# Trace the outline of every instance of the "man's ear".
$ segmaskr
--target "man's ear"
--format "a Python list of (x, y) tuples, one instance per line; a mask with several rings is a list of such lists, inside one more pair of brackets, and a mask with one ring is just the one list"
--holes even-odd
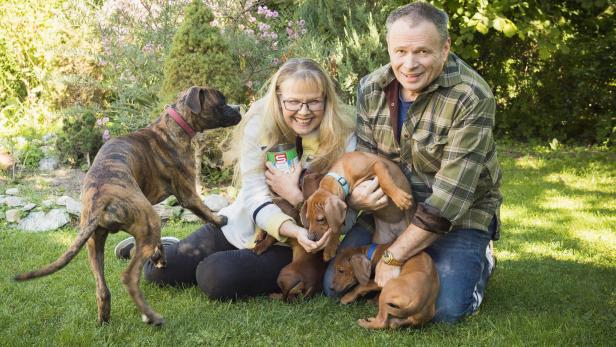
[(192, 86), (189, 90), (186, 96), (185, 101), (186, 106), (188, 106), (192, 113), (196, 114), (200, 114), (202, 109), (202, 104), (201, 100), (205, 93), (204, 89), (196, 86)]
[(330, 195), (327, 199), (324, 206), (324, 213), (328, 224), (333, 233), (339, 235), (341, 227), (345, 219), (347, 207), (346, 203), (338, 197), (334, 195)]
[(356, 278), (361, 285), (365, 285), (369, 282), (371, 273), (371, 262), (367, 257), (362, 254), (355, 254), (350, 257), (350, 263), (354, 274)]

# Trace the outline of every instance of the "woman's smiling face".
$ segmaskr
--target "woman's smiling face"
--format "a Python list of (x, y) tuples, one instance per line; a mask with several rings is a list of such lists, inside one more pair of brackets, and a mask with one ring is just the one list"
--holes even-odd
[(280, 84), (279, 91), (279, 100), (285, 123), (299, 136), (304, 136), (309, 134), (319, 128), (325, 112), (325, 97), (322, 91), (317, 84), (293, 78), (289, 78)]

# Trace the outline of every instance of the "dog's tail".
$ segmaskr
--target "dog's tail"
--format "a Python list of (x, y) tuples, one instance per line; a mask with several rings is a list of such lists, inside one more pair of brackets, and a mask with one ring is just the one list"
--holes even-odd
[(37, 270), (25, 273), (19, 274), (14, 277), (14, 281), (23, 281), (41, 277), (51, 274), (65, 267), (76, 255), (95, 231), (98, 226), (96, 222), (91, 222), (81, 229), (76, 239), (67, 251), (51, 264)]

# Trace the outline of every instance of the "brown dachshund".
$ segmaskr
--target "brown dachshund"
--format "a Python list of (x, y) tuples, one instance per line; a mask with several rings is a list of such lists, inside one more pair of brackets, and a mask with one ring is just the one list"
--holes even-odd
[[(281, 290), (283, 300), (289, 302), (301, 297), (308, 298), (322, 290), (322, 279), (326, 268), (326, 264), (323, 260), (322, 252), (317, 252), (313, 254), (307, 253), (301, 245), (294, 239), (290, 239), (286, 242), (291, 246), (293, 253), (292, 261), (281, 270), (277, 279), (277, 283)], [(310, 173), (303, 176), (301, 183), (301, 189), (305, 199), (318, 188), (318, 183), (324, 175)], [(261, 254), (277, 241), (273, 237), (268, 235), (262, 230), (258, 230), (256, 237), (256, 245), (252, 250), (257, 254)], [(303, 218), (299, 217), (300, 212), (285, 200), (279, 197), (274, 197), (272, 200), (283, 212), (296, 220), (300, 225)], [(272, 297), (278, 297), (278, 295), (272, 295)]]
[(351, 191), (360, 183), (376, 176), (383, 191), (390, 199), (390, 203), (386, 207), (373, 212), (377, 232), (382, 236), (375, 235), (377, 243), (391, 242), (410, 222), (414, 207), (409, 183), (399, 167), (394, 162), (370, 153), (362, 152), (348, 152), (335, 162), (327, 175), (323, 177), (316, 192), (311, 195), (304, 206), (306, 209), (304, 225), (309, 231), (309, 237), (313, 240), (318, 240), (331, 228), (332, 236), (323, 253), (325, 262), (334, 257), (340, 240), (341, 227), (345, 219), (347, 206), (345, 200)]
[(160, 238), (161, 230), (161, 220), (152, 206), (173, 194), (179, 203), (203, 219), (219, 225), (226, 225), (226, 218), (215, 214), (202, 202), (196, 191), (195, 182), (196, 172), (191, 140), (195, 133), (203, 130), (235, 125), (240, 121), (241, 115), (237, 110), (227, 105), (223, 94), (214, 89), (193, 87), (180, 95), (174, 107), (167, 108), (158, 120), (148, 127), (127, 135), (109, 140), (102, 146), (85, 178), (82, 190), (82, 204), (80, 230), (75, 241), (66, 252), (54, 262), (38, 270), (16, 276), (14, 280), (21, 281), (44, 276), (55, 272), (67, 265), (87, 242), (90, 265), (96, 280), (99, 324), (110, 320), (111, 296), (104, 277), (104, 245), (108, 234), (123, 230), (131, 234), (136, 239), (135, 254), (120, 278), (142, 315), (144, 322), (155, 325), (164, 324), (163, 318), (151, 309), (138, 286), (144, 262), (149, 258), (160, 268), (166, 265)]
[[(378, 299), (379, 305), (379, 311), (376, 317), (358, 320), (358, 324), (365, 328), (372, 329), (395, 328), (405, 326), (421, 326), (431, 321), (435, 314), (435, 303), (439, 290), (440, 284), (437, 272), (431, 257), (425, 252), (421, 252), (406, 261), (401, 268), (400, 276), (389, 281), (381, 291)], [(342, 291), (356, 285), (355, 288), (341, 298), (341, 303), (347, 304), (366, 294), (380, 289), (371, 278), (375, 268), (382, 254), (389, 244), (376, 246), (372, 245), (367, 246), (345, 249), (340, 252), (335, 259), (334, 267), (333, 290)]]

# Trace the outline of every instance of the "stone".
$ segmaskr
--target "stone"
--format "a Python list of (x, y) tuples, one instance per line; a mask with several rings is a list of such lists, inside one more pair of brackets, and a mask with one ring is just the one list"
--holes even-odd
[(207, 196), (203, 199), (203, 201), (212, 211), (217, 212), (229, 205), (229, 201), (224, 197), (222, 195), (216, 194), (212, 194)]
[(68, 197), (65, 201), (65, 205), (68, 213), (73, 215), (80, 216), (81, 210), (81, 202), (77, 200), (70, 197)]
[(31, 213), (18, 224), (18, 229), (28, 232), (42, 232), (55, 230), (65, 225), (70, 222), (70, 217), (65, 209), (53, 209), (47, 213), (43, 212), (35, 212)]
[(39, 161), (39, 170), (42, 171), (52, 171), (58, 168), (59, 166), (59, 162), (57, 158), (53, 157), (47, 157)]
[(178, 206), (179, 207), (174, 207), (168, 206), (163, 203), (162, 203), (152, 206), (160, 217), (162, 221), (166, 221), (172, 218), (174, 218), (181, 214), (181, 212), (182, 208)]
[(19, 222), (21, 219), (21, 211), (18, 209), (11, 209), (6, 211), (6, 218), (7, 222), (14, 223), (19, 223)]
[(24, 206), (23, 206), (22, 210), (25, 211), (29, 211), (35, 208), (37, 205), (33, 203), (29, 203)]
[(4, 199), (4, 203), (9, 207), (23, 206), (27, 204), (26, 203), (21, 197), (13, 196), (9, 196)]
[(42, 201), (42, 206), (48, 208), (52, 207), (55, 203), (53, 200), (49, 199), (47, 200)]
[(182, 214), (181, 217), (182, 221), (187, 222), (198, 222), (202, 221), (202, 219), (189, 210), (185, 209), (184, 209)]
[(19, 189), (17, 188), (8, 188), (10, 189), (6, 189), (5, 194), (14, 196), (19, 194)]
[(62, 196), (57, 198), (55, 201), (56, 204), (62, 206), (66, 206), (66, 201), (71, 198), (70, 197), (65, 195)]

